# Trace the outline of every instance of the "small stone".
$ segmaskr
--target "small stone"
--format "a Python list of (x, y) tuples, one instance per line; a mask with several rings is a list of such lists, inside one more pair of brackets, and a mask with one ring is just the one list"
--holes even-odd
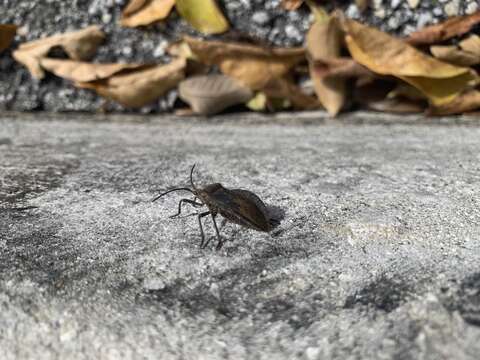
[(259, 12), (255, 12), (252, 16), (252, 21), (257, 24), (260, 25), (265, 25), (270, 21), (270, 17), (268, 13), (264, 11), (257, 11)]
[(433, 15), (436, 17), (440, 17), (443, 13), (443, 11), (441, 7), (437, 6), (433, 9)]
[(285, 28), (285, 32), (288, 38), (295, 39), (300, 39), (302, 38), (302, 34), (300, 32), (296, 27), (290, 24), (288, 24)]
[(386, 10), (383, 8), (379, 8), (375, 10), (374, 13), (375, 16), (381, 19), (385, 18), (386, 14)]
[(420, 1), (421, 0), (407, 0), (408, 3), (410, 8), (413, 9), (414, 9), (419, 5)]
[(167, 47), (168, 47), (168, 42), (164, 40), (162, 40), (154, 50), (153, 52), (153, 56), (156, 57), (161, 57), (165, 55)]
[(403, 0), (392, 0), (391, 2), (391, 6), (392, 10), (394, 10), (399, 6), (402, 1)]
[(460, 5), (460, 0), (452, 0), (447, 4), (445, 5), (444, 10), (447, 16), (454, 16), (459, 15)]
[(479, 6), (477, 2), (472, 2), (468, 4), (465, 10), (465, 13), (468, 15), (475, 13), (478, 9), (478, 5)]
[(128, 46), (126, 46), (122, 48), (122, 54), (126, 56), (127, 56), (131, 55), (132, 51), (132, 48)]
[(425, 12), (424, 12), (420, 14), (417, 21), (417, 28), (420, 29), (430, 24), (433, 20), (431, 13)]
[(112, 19), (112, 15), (109, 13), (104, 13), (102, 16), (102, 21), (105, 25), (106, 24), (110, 23)]

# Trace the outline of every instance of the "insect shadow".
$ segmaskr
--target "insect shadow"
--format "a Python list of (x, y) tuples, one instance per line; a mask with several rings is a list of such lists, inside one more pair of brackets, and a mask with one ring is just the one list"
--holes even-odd
[(250, 191), (242, 189), (228, 189), (224, 187), (219, 183), (210, 184), (202, 188), (197, 188), (193, 181), (194, 164), (191, 169), (190, 174), (190, 180), (191, 188), (185, 187), (174, 188), (162, 193), (153, 199), (153, 203), (168, 193), (176, 191), (188, 191), (194, 195), (194, 199), (182, 198), (178, 204), (178, 212), (169, 218), (175, 218), (181, 214), (183, 204), (188, 204), (196, 208), (206, 206), (208, 211), (202, 212), (197, 215), (201, 236), (200, 248), (205, 248), (209, 244), (211, 237), (206, 242), (202, 224), (202, 219), (206, 216), (210, 215), (212, 219), (218, 241), (216, 246), (216, 250), (220, 250), (226, 240), (222, 240), (216, 221), (216, 217), (219, 213), (226, 220), (254, 230), (265, 232), (269, 232), (275, 227), (279, 225), (279, 220), (271, 216), (267, 207), (259, 197)]

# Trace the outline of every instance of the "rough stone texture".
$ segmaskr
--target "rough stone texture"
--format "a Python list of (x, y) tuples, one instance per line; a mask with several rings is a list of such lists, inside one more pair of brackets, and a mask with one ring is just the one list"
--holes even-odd
[[(142, 29), (129, 29), (120, 27), (118, 23), (122, 9), (128, 0), (47, 0), (41, 1), (19, 0), (0, 0), (1, 23), (13, 23), (21, 26), (20, 33), (16, 38), (13, 48), (21, 43), (57, 33), (78, 29), (93, 24), (101, 25), (108, 36), (106, 43), (100, 48), (94, 60), (100, 62), (115, 61), (138, 62), (164, 62), (169, 60), (165, 53), (165, 45), (170, 41), (178, 38), (183, 34), (197, 35), (174, 11), (166, 22)], [(102, 100), (92, 92), (75, 88), (68, 82), (51, 75), (39, 82), (31, 78), (27, 70), (12, 60), (11, 50), (0, 55), (0, 110), (88, 111), (95, 112), (102, 105)], [(229, 0), (219, 2), (231, 24), (233, 29), (275, 45), (284, 46), (297, 46), (302, 44), (310, 23), (310, 12), (306, 6), (292, 12), (287, 12), (280, 7), (280, 0)], [(444, 18), (447, 14), (473, 12), (478, 6), (475, 0), (471, 1), (448, 0), (439, 2), (427, 0), (421, 0), (414, 10), (407, 0), (394, 0), (390, 1), (374, 0), (370, 9), (361, 15), (353, 1), (337, 1), (337, 5), (345, 10), (348, 16), (364, 21), (388, 31), (404, 34)], [(143, 113), (171, 110), (176, 99), (176, 92), (174, 91), (155, 103), (142, 109)], [(111, 104), (110, 111), (127, 111), (120, 106)], [(326, 6), (334, 6), (330, 1)]]
[[(280, 115), (275, 118), (233, 116), (208, 120), (120, 118), (76, 118), (70, 115), (56, 117), (44, 113), (29, 117), (5, 115), (0, 119), (0, 359), (477, 359), (480, 352), (480, 209), (479, 128), (464, 117), (459, 125), (449, 121), (361, 114), (335, 121), (324, 120), (324, 114)], [(195, 162), (199, 168), (194, 177), (198, 185), (220, 180), (227, 187), (244, 187), (262, 196), (281, 223), (270, 235), (227, 224), (220, 232), (229, 240), (221, 251), (198, 249), (199, 229), (195, 217), (169, 220), (182, 194), (174, 193), (155, 204), (149, 201), (162, 188), (187, 184), (188, 169)], [(214, 234), (210, 221), (205, 221), (206, 233)]]

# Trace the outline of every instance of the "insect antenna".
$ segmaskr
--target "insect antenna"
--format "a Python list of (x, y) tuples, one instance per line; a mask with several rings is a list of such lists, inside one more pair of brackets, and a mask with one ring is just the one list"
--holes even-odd
[(195, 195), (195, 193), (189, 188), (183, 187), (185, 188), (177, 188), (171, 189), (159, 195), (153, 199), (152, 198), (152, 202), (154, 202), (163, 196), (171, 192), (178, 191), (188, 191)]
[(190, 181), (193, 189), (196, 190), (197, 190), (197, 189), (193, 182), (193, 172), (196, 165), (197, 164), (193, 164), (193, 165), (190, 172)]

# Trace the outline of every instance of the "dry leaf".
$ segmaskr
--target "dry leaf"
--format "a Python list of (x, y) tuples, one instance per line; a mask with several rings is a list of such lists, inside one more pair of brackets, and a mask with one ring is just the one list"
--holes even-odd
[(459, 114), (472, 111), (480, 108), (480, 91), (476, 90), (471, 90), (464, 93), (457, 97), (451, 102), (447, 104), (439, 106), (432, 106), (428, 111), (428, 115), (446, 115)]
[(355, 61), (354, 59), (342, 57), (335, 58), (320, 60), (312, 61), (313, 69), (315, 76), (318, 76), (322, 78), (341, 78), (364, 77), (376, 77), (376, 74), (367, 68)]
[(186, 79), (179, 84), (179, 94), (180, 98), (189, 104), (196, 113), (204, 115), (210, 115), (218, 113), (231, 106), (244, 103), (248, 101), (252, 98), (253, 94), (251, 90), (240, 84), (233, 79), (225, 75), (219, 74), (211, 74), (209, 75), (197, 76)]
[(25, 65), (33, 76), (38, 79), (44, 78), (44, 72), (40, 65), (40, 60), (45, 57), (52, 48), (59, 46), (66, 52), (71, 59), (78, 60), (89, 60), (95, 53), (98, 46), (104, 40), (105, 34), (96, 26), (91, 26), (81, 30), (57, 35), (21, 44), (17, 50), (13, 52), (13, 57), (19, 62)]
[(354, 95), (355, 101), (368, 109), (381, 112), (398, 113), (419, 113), (424, 111), (427, 105), (424, 99), (411, 100), (402, 96), (393, 96), (394, 89), (393, 88), (396, 84), (384, 79), (375, 79), (375, 80), (355, 88)]
[(396, 99), (389, 99), (387, 98), (382, 100), (374, 101), (369, 102), (366, 104), (368, 109), (380, 112), (397, 113), (403, 114), (412, 113), (421, 113), (425, 111), (425, 106), (421, 103), (406, 99), (394, 98)]
[(174, 0), (131, 0), (122, 13), (121, 25), (129, 27), (145, 26), (164, 19), (169, 15), (176, 1)]
[(176, 0), (176, 9), (181, 16), (197, 30), (205, 34), (217, 34), (225, 32), (229, 29), (229, 24), (216, 4), (215, 0)]
[(460, 48), (463, 50), (476, 55), (476, 56), (480, 57), (480, 37), (477, 35), (473, 34), (461, 41), (459, 43)]
[(370, 0), (355, 0), (355, 3), (358, 9), (362, 12), (366, 10), (370, 4)]
[(285, 10), (292, 11), (297, 9), (303, 4), (303, 0), (282, 0), (281, 5)]
[(55, 59), (49, 58), (45, 58), (40, 61), (41, 66), (46, 70), (53, 73), (58, 76), (76, 82), (88, 82), (107, 78), (121, 71), (129, 69), (136, 69), (142, 67), (142, 65), (136, 64), (122, 64), (124, 63), (116, 64), (115, 63), (109, 64), (99, 64), (83, 62), (72, 60)]
[(176, 86), (184, 77), (184, 71), (186, 64), (185, 59), (179, 58), (166, 65), (156, 65), (146, 66), (136, 69), (124, 70), (106, 79), (89, 82), (84, 82), (76, 83), (77, 87), (92, 89), (102, 96), (116, 101), (127, 107), (140, 107), (149, 103), (157, 99), (167, 91)]
[(324, 21), (317, 20), (311, 27), (307, 35), (306, 41), (308, 54), (310, 75), (313, 80), (316, 94), (321, 103), (326, 109), (330, 115), (335, 116), (340, 111), (344, 104), (346, 99), (346, 79), (341, 77), (325, 77), (318, 69), (318, 63), (314, 64), (316, 60), (327, 60), (339, 58), (341, 50), (341, 38), (342, 34), (337, 19), (332, 17)]
[(9, 47), (15, 36), (17, 27), (16, 25), (4, 24), (0, 24), (0, 53)]
[(478, 79), (476, 74), (469, 68), (454, 66), (440, 61), (426, 55), (404, 42), (376, 29), (361, 24), (352, 20), (342, 18), (342, 23), (347, 34), (345, 40), (351, 55), (358, 62), (378, 74), (395, 76), (412, 85), (425, 94), (432, 103), (436, 105), (444, 104), (452, 100), (464, 90), (474, 85)]
[(317, 109), (321, 107), (321, 105), (318, 100), (314, 97), (303, 93), (302, 89), (296, 85), (294, 83), (283, 78), (274, 78), (269, 81), (264, 88), (263, 91), (266, 95), (269, 101), (276, 99), (287, 100), (295, 109), (300, 110), (310, 110)]
[(260, 90), (272, 79), (282, 77), (289, 72), (291, 68), (306, 58), (304, 48), (275, 48), (271, 49), (257, 46), (237, 43), (231, 43), (216, 41), (206, 41), (185, 36), (185, 40), (199, 60), (207, 65), (216, 65), (220, 68), (221, 72), (236, 79), (253, 90)]
[(436, 45), (430, 47), (430, 51), (434, 57), (440, 60), (453, 64), (461, 66), (471, 66), (480, 63), (480, 57), (477, 55), (460, 49), (456, 46), (442, 46)]
[(478, 11), (473, 14), (469, 15), (452, 17), (441, 23), (434, 25), (428, 26), (411, 34), (406, 41), (412, 45), (420, 45), (440, 43), (441, 42), (456, 36), (462, 35), (469, 32), (472, 28), (480, 22), (480, 11)]

